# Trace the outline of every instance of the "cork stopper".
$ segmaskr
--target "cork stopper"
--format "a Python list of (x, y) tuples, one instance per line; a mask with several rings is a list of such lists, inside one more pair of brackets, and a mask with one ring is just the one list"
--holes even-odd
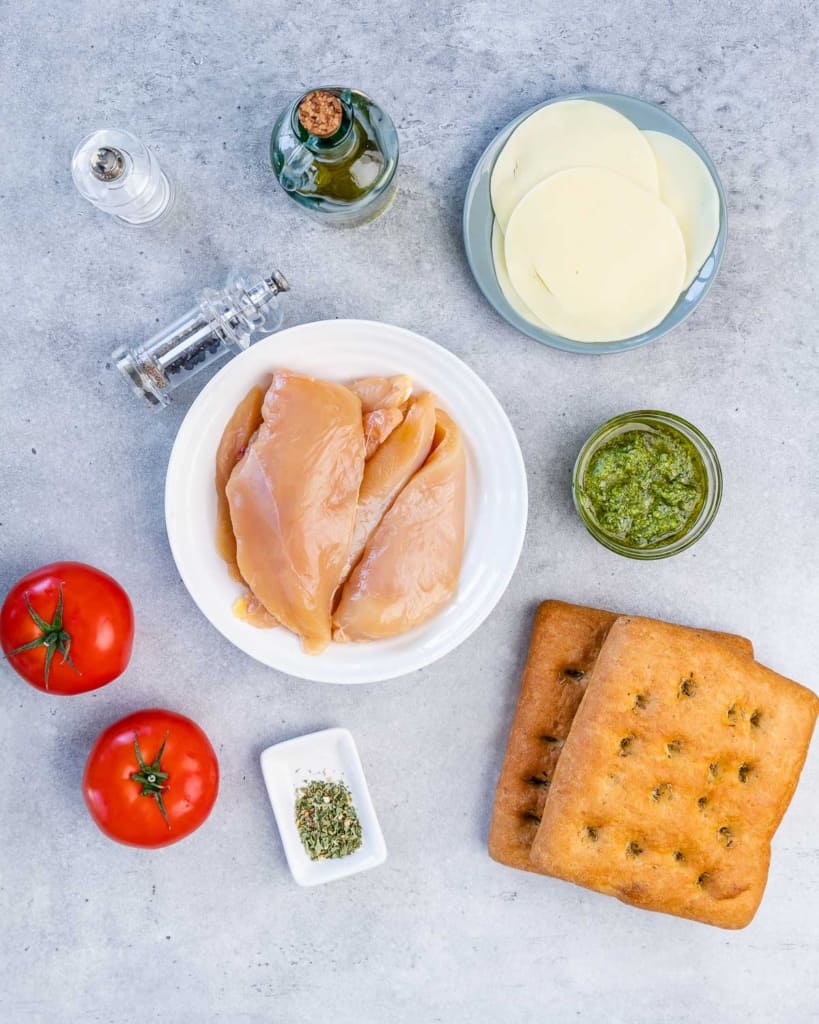
[(323, 138), (328, 137), (336, 133), (341, 126), (343, 115), (342, 104), (336, 95), (324, 90), (316, 90), (307, 94), (300, 102), (298, 108), (298, 117), (299, 121), (306, 131), (315, 136)]

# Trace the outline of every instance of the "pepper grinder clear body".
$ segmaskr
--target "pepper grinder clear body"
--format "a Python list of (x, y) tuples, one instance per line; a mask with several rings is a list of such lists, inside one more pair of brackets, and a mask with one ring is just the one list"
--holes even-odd
[(155, 156), (139, 139), (125, 131), (114, 129), (102, 129), (92, 133), (81, 141), (74, 152), (71, 163), (73, 180), (80, 194), (99, 209), (130, 225), (140, 225), (156, 223), (168, 214), (173, 200), (173, 189)]
[(224, 290), (204, 289), (197, 305), (137, 347), (120, 347), (113, 352), (111, 357), (119, 371), (126, 377), (135, 393), (155, 408), (169, 405), (171, 391), (226, 354), (244, 351), (259, 335), (272, 333), (281, 325), (283, 314), (277, 296), (290, 288), (282, 273), (274, 270), (269, 276), (252, 285), (238, 271), (230, 274)]

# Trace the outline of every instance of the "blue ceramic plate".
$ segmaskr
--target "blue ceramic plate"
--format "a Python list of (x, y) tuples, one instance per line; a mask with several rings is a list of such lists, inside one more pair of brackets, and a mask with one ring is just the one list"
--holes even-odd
[[(687, 318), (708, 292), (721, 265), (727, 234), (726, 201), (724, 191), (715, 166), (702, 146), (686, 128), (663, 110), (642, 100), (610, 93), (588, 93), (580, 95), (561, 96), (527, 110), (499, 132), (486, 149), (474, 169), (466, 194), (463, 218), (464, 245), (471, 271), (482, 293), (499, 314), (519, 331), (544, 344), (567, 351), (598, 354), (628, 350), (656, 340)], [(664, 132), (684, 142), (698, 154), (709, 169), (719, 194), (720, 224), (715, 246), (697, 276), (664, 319), (652, 329), (632, 338), (608, 342), (578, 342), (552, 333), (524, 319), (508, 303), (496, 279), (492, 254), (491, 239), (494, 217), (490, 196), (490, 177), (497, 156), (516, 127), (541, 107), (569, 99), (585, 99), (605, 104), (627, 117), (640, 129)]]

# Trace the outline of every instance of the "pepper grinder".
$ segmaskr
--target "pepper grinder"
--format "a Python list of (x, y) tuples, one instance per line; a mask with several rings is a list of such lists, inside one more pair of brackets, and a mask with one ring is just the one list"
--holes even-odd
[(275, 269), (270, 275), (252, 285), (238, 272), (232, 271), (223, 290), (206, 289), (201, 293), (198, 304), (140, 345), (115, 349), (111, 357), (117, 368), (128, 380), (135, 394), (154, 407), (168, 406), (170, 400), (169, 393), (193, 375), (228, 353), (244, 351), (259, 335), (273, 333), (281, 324), (283, 317), (277, 296), (289, 290), (288, 281)]
[(130, 225), (156, 223), (168, 213), (173, 199), (173, 189), (155, 156), (139, 139), (125, 131), (114, 129), (103, 129), (91, 133), (79, 143), (72, 157), (72, 177), (79, 192), (96, 207)]

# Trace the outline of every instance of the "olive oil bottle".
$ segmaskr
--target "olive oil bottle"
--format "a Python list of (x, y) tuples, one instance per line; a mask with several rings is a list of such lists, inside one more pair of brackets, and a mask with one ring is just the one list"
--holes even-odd
[(279, 183), (291, 198), (315, 217), (326, 223), (341, 226), (354, 226), (368, 222), (386, 210), (394, 195), (398, 157), (398, 137), (391, 119), (378, 105), (361, 92), (336, 86), (310, 90), (290, 104), (278, 118), (272, 132), (270, 148), (271, 163)]

